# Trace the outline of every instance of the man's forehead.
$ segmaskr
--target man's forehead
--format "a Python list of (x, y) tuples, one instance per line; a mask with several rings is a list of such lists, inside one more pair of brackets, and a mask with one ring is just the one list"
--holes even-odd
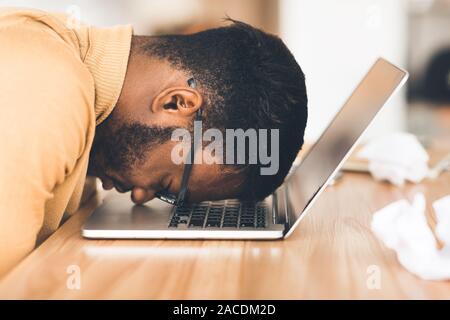
[(230, 198), (234, 198), (238, 196), (241, 190), (241, 187), (244, 181), (244, 174), (236, 169), (217, 164), (210, 165), (204, 164), (195, 164), (192, 173), (188, 188), (190, 201), (196, 201), (206, 199), (216, 200)]

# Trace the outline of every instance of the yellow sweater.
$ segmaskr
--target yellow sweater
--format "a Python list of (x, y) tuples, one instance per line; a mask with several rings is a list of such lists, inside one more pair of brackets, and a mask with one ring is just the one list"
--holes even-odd
[(36, 10), (0, 9), (0, 211), (0, 277), (27, 255), (40, 242), (57, 229), (65, 212), (72, 214), (78, 208), (86, 176), (89, 154), (95, 132), (95, 127), (111, 113), (119, 97), (125, 76), (130, 49), (132, 30), (129, 25), (103, 29), (78, 25), (63, 15), (55, 15)]

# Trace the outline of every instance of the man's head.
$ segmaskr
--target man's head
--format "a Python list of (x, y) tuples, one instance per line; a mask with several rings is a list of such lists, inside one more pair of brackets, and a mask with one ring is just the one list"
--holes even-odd
[[(307, 117), (307, 98), (303, 72), (288, 49), (280, 39), (243, 23), (233, 21), (231, 25), (190, 35), (172, 35), (156, 37), (134, 37), (125, 81), (118, 103), (110, 116), (98, 126), (90, 159), (90, 173), (101, 178), (106, 189), (114, 186), (121, 191), (132, 190), (132, 197), (135, 202), (142, 203), (152, 199), (157, 192), (168, 188), (173, 194), (179, 191), (184, 166), (173, 162), (172, 151), (178, 142), (170, 140), (175, 129), (185, 128), (191, 131), (194, 117), (200, 107), (203, 112), (203, 131), (213, 127), (220, 130), (231, 129), (278, 129), (279, 135), (278, 171), (273, 175), (261, 175), (262, 163), (244, 164), (194, 164), (189, 183), (187, 197), (189, 201), (211, 200), (236, 197), (255, 200), (262, 199), (274, 191), (283, 181), (302, 144)], [(186, 82), (193, 77), (198, 85), (194, 89)], [(247, 143), (244, 151), (249, 159), (250, 147)]]

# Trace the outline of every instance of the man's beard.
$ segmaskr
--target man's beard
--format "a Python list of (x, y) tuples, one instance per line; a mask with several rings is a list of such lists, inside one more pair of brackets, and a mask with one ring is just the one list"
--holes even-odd
[(142, 124), (138, 122), (126, 122), (119, 118), (113, 110), (111, 115), (100, 124), (96, 129), (96, 133), (90, 155), (89, 165), (90, 171), (99, 172), (106, 172), (110, 171), (119, 172), (126, 175), (126, 173), (143, 164), (147, 159), (152, 148), (169, 140), (175, 127), (153, 127)]

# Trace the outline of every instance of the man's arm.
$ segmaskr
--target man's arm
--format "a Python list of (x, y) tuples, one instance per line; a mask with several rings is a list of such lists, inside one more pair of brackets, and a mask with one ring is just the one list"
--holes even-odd
[(45, 203), (52, 198), (55, 186), (62, 183), (74, 168), (80, 155), (85, 147), (87, 129), (89, 124), (89, 104), (91, 93), (81, 79), (88, 79), (87, 72), (72, 48), (46, 29), (35, 22), (26, 21), (7, 28), (0, 28), (0, 42), (2, 46), (0, 53), (0, 202), (0, 276), (16, 264), (34, 248), (37, 235), (43, 223)]

